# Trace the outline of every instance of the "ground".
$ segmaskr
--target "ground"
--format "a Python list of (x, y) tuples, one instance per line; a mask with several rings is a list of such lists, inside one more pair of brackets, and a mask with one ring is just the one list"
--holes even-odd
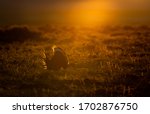
[[(150, 85), (150, 28), (147, 26), (104, 26), (88, 27), (66, 26), (47, 26), (38, 28), (39, 31), (46, 37), (41, 40), (32, 40), (32, 38), (24, 41), (18, 42), (1, 43), (0, 48), (0, 96), (67, 96), (91, 96), (97, 96), (95, 97), (105, 96), (109, 97), (110, 96), (114, 97), (121, 96), (150, 96), (150, 91), (149, 93)], [(43, 69), (41, 62), (42, 58), (41, 55), (42, 49), (48, 49), (50, 54), (52, 52), (50, 50), (52, 45), (57, 45), (64, 49), (69, 58), (70, 64), (67, 69), (61, 69), (57, 71)]]

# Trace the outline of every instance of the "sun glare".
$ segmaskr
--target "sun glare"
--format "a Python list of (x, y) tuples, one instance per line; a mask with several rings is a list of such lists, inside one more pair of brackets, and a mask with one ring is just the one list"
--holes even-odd
[(104, 24), (108, 23), (111, 18), (112, 20), (112, 15), (109, 9), (111, 7), (112, 7), (110, 3), (106, 2), (92, 1), (88, 1), (80, 3), (73, 7), (71, 11), (70, 12), (70, 19), (75, 22), (78, 23), (82, 24), (95, 25), (100, 24)]

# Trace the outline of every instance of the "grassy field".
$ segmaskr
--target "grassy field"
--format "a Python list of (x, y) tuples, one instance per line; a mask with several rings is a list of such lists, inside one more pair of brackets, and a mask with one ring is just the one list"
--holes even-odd
[[(150, 28), (146, 26), (103, 26), (92, 27), (94, 28), (85, 27), (57, 26), (48, 26), (37, 28), (42, 34), (44, 38), (43, 39), (29, 38), (23, 41), (22, 40), (16, 41), (11, 40), (11, 42), (1, 42), (0, 47), (0, 96), (109, 96), (150, 96), (150, 52)], [(65, 70), (62, 69), (58, 71), (44, 70), (41, 62), (42, 60), (41, 54), (43, 49), (47, 49), (47, 52), (51, 54), (51, 46), (54, 44), (64, 49), (67, 54), (69, 58), (70, 63), (69, 67)]]

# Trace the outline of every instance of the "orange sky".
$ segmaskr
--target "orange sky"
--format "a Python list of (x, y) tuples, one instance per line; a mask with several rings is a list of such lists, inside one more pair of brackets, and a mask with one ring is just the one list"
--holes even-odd
[(150, 22), (150, 0), (1, 0), (0, 7), (0, 25), (15, 24), (48, 24), (56, 22), (57, 23), (65, 23), (69, 22), (83, 24), (91, 24), (120, 23), (129, 24), (136, 23), (149, 24)]

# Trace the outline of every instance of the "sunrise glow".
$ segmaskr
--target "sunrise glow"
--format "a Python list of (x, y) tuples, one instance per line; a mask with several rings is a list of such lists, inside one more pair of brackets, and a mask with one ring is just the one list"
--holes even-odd
[(101, 24), (105, 24), (111, 21), (113, 18), (115, 14), (111, 14), (111, 12), (110, 8), (114, 5), (109, 2), (104, 2), (106, 1), (101, 2), (97, 1), (85, 1), (87, 2), (82, 2), (73, 7), (71, 11), (70, 12), (70, 17), (69, 17), (73, 22), (83, 24), (94, 25)]

